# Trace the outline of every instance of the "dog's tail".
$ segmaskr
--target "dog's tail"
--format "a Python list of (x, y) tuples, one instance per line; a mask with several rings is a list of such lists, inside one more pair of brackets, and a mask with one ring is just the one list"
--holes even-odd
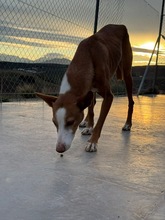
[(118, 81), (119, 80), (123, 80), (126, 76), (130, 74), (131, 70), (132, 62), (132, 51), (130, 43), (129, 38), (128, 32), (126, 27), (124, 26), (125, 27), (123, 39), (122, 44), (122, 55), (121, 60), (118, 67), (116, 73)]

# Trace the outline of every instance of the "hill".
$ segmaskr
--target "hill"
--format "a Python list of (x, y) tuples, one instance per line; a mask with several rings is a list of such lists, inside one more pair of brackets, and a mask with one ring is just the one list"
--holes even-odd
[[(156, 72), (156, 67), (154, 66), (149, 66), (149, 68), (145, 79), (144, 82), (142, 89), (142, 93), (144, 93), (148, 91), (152, 88), (155, 76), (156, 73), (156, 81), (155, 86), (157, 90), (159, 90), (160, 93), (165, 93), (165, 66), (158, 66), (157, 71), (157, 75)], [(132, 68), (132, 73), (134, 85), (134, 92), (136, 93), (138, 89), (145, 71), (146, 70), (146, 66), (136, 66)]]
[[(48, 93), (53, 94), (58, 94), (60, 84), (63, 76), (66, 71), (68, 64), (51, 63), (43, 63), (11, 62), (0, 62), (0, 87), (1, 95), (8, 94), (18, 94), (22, 93), (29, 94), (29, 93), (33, 94), (35, 91)], [(134, 84), (133, 91), (134, 94), (137, 94), (138, 89), (145, 71), (146, 66), (136, 66), (132, 68), (133, 84)], [(145, 80), (142, 89), (142, 93), (148, 92), (152, 88), (153, 82), (155, 75), (155, 66), (150, 66)], [(165, 66), (159, 66), (158, 69), (156, 84), (157, 89), (162, 93), (165, 93)], [(125, 87), (123, 82), (117, 81), (114, 79), (112, 82), (112, 91), (116, 94), (125, 94)], [(51, 62), (48, 59), (47, 62)]]

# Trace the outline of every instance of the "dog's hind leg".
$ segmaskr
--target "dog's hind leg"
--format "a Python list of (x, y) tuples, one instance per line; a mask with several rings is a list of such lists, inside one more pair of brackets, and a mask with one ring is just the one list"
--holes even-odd
[(84, 128), (81, 133), (83, 135), (91, 135), (93, 130), (94, 120), (94, 107), (96, 103), (96, 93), (93, 93), (93, 99), (91, 104), (88, 108), (88, 112), (86, 117), (84, 121), (78, 126), (83, 127), (84, 127)]
[(128, 75), (125, 79), (125, 83), (127, 92), (128, 100), (128, 109), (127, 118), (125, 124), (122, 129), (124, 131), (130, 131), (132, 124), (132, 119), (133, 109), (134, 103), (132, 95), (132, 79), (131, 75)]
[(128, 109), (127, 118), (125, 124), (122, 129), (124, 131), (130, 131), (132, 124), (132, 118), (134, 102), (133, 100), (132, 93), (133, 84), (131, 72), (132, 60), (132, 52), (131, 47), (129, 42), (129, 38), (127, 34), (126, 36), (123, 43), (123, 54), (122, 58), (123, 76), (125, 83), (127, 92), (128, 100)]
[[(80, 128), (84, 128), (87, 127), (88, 123), (88, 113), (86, 117), (79, 125)], [(88, 111), (89, 111), (89, 110), (88, 109)]]

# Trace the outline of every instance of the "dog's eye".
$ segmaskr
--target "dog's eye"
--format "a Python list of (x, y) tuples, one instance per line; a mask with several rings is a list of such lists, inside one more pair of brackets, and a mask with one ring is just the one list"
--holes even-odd
[(66, 127), (71, 126), (74, 124), (74, 120), (68, 120), (66, 123)]

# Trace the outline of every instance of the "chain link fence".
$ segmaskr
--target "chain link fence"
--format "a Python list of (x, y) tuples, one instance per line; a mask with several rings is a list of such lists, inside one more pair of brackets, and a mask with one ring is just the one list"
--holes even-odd
[[(12, 99), (33, 98), (35, 91), (51, 94), (58, 94), (60, 84), (63, 76), (74, 54), (78, 44), (83, 39), (93, 34), (96, 4), (96, 0), (81, 0), (77, 1), (73, 0), (32, 0), (0, 0), (0, 11), (1, 15), (0, 22), (0, 35), (1, 39), (0, 60), (0, 101), (7, 101)], [(155, 41), (159, 23), (159, 13), (153, 9), (145, 0), (100, 0), (98, 23), (98, 29), (109, 23), (113, 23), (118, 24), (123, 23), (128, 27), (131, 38), (131, 42), (134, 46), (134, 63), (139, 55), (136, 46), (136, 37), (141, 31)], [(113, 89), (118, 93), (125, 93), (123, 82), (119, 83), (113, 78)], [(146, 26), (144, 25), (144, 21), (140, 16), (137, 21), (136, 15), (139, 14), (138, 9), (144, 15)], [(148, 62), (145, 56), (145, 62)]]
[[(141, 78), (141, 81), (138, 90), (138, 95), (141, 94), (156, 94), (160, 93), (165, 94), (165, 73), (164, 75), (165, 69), (165, 31), (164, 12), (164, 6), (162, 5), (161, 9), (162, 15), (160, 14), (159, 18), (160, 22), (159, 23), (157, 35), (157, 39), (150, 45), (152, 50), (148, 55), (148, 63), (143, 67), (142, 68), (141, 72), (138, 73), (139, 78)], [(163, 1), (162, 0), (162, 2), (163, 5)]]

